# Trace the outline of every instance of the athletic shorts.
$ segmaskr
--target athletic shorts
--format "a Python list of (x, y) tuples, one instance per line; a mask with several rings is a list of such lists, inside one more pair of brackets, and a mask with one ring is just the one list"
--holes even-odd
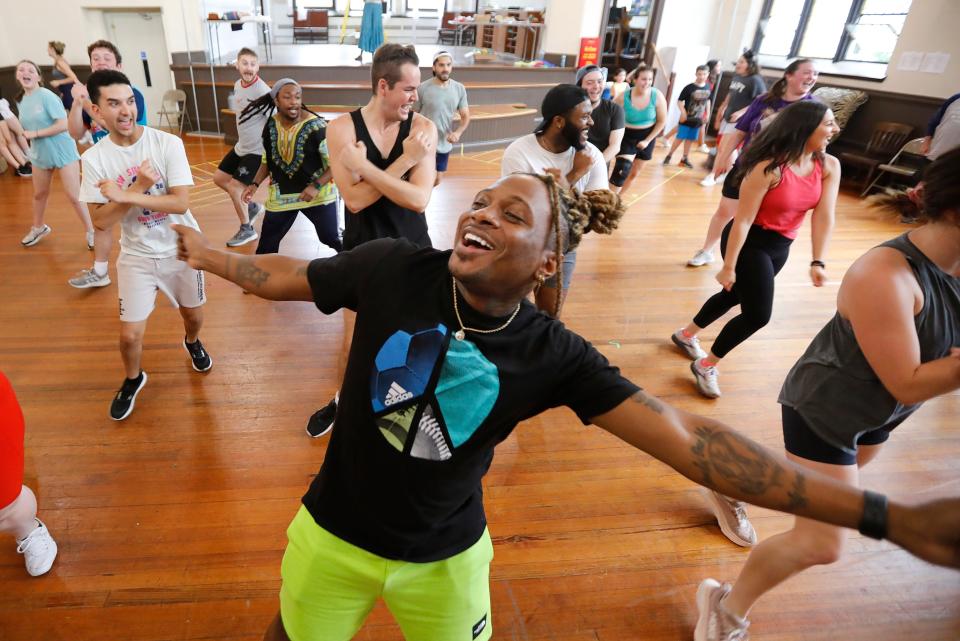
[[(782, 413), (782, 426), (785, 448), (788, 452), (802, 458), (823, 463), (838, 465), (856, 465), (857, 461), (856, 455), (844, 451), (828, 443), (815, 433), (797, 411), (785, 405), (781, 405)], [(894, 426), (889, 428), (882, 428), (864, 433), (857, 440), (857, 445), (880, 445), (888, 439)]]
[(699, 125), (695, 127), (688, 126), (684, 124), (679, 124), (676, 136), (677, 140), (687, 140), (696, 141), (699, 137), (699, 132), (702, 125)]
[(736, 123), (723, 120), (718, 131), (718, 136), (727, 135), (734, 132), (736, 129)]
[(735, 200), (739, 200), (740, 192), (740, 187), (744, 176), (737, 171), (737, 165), (735, 162), (726, 175), (722, 187), (722, 196), (729, 199)]
[(235, 150), (231, 149), (224, 157), (219, 164), (218, 169), (230, 175), (236, 180), (246, 185), (251, 185), (261, 164), (262, 156), (258, 154), (249, 154), (241, 156), (237, 154)]
[[(569, 290), (576, 264), (576, 250), (564, 254), (562, 264), (562, 290), (565, 292)], [(557, 275), (555, 274), (545, 281), (544, 285), (555, 289), (557, 286)]]
[(447, 171), (448, 163), (450, 152), (443, 153), (439, 152), (436, 152), (436, 172), (443, 172)]
[(478, 541), (465, 551), (441, 561), (417, 563), (386, 559), (346, 542), (318, 525), (302, 505), (287, 530), (288, 543), (282, 560), (280, 602), (281, 620), (290, 641), (350, 641), (381, 597), (399, 625), (405, 641), (487, 641), (492, 635), (489, 584), (489, 565), (493, 557), (492, 543), (486, 529)]
[(636, 158), (646, 161), (651, 160), (656, 140), (652, 139), (645, 147), (638, 147), (639, 143), (650, 134), (655, 124), (650, 127), (639, 129), (627, 127), (624, 132), (620, 150), (618, 155), (636, 155)]
[(174, 257), (158, 259), (135, 256), (121, 251), (117, 264), (120, 320), (127, 322), (139, 322), (147, 319), (153, 311), (157, 292), (163, 292), (174, 307), (182, 307), (193, 308), (201, 305), (206, 301), (203, 273), (192, 268), (186, 263)]
[(0, 510), (8, 506), (19, 497), (22, 489), (24, 462), (24, 418), (13, 389), (7, 378), (0, 371)]

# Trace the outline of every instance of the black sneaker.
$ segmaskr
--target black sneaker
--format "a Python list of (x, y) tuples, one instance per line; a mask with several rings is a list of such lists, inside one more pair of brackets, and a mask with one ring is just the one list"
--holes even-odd
[(21, 177), (28, 178), (32, 177), (32, 166), (30, 162), (25, 163), (27, 164), (22, 165), (15, 170), (16, 175)]
[(678, 164), (683, 167), (688, 168), (693, 168), (693, 165), (689, 162), (688, 158), (685, 157), (681, 159), (681, 160)]
[(110, 415), (113, 420), (119, 421), (124, 419), (129, 416), (134, 407), (136, 397), (147, 381), (147, 374), (142, 370), (136, 379), (125, 379), (122, 385), (111, 404), (110, 411)]
[(336, 417), (337, 407), (337, 399), (335, 398), (324, 407), (313, 414), (308, 421), (306, 431), (309, 436), (316, 438), (325, 435), (332, 429)]
[(664, 159), (662, 163), (662, 164), (666, 166), (670, 164), (671, 162), (671, 157), (670, 155), (666, 155)]
[(198, 372), (205, 372), (212, 368), (213, 362), (210, 356), (204, 348), (199, 338), (193, 343), (188, 343), (185, 338), (183, 344), (185, 348), (191, 357), (193, 369)]

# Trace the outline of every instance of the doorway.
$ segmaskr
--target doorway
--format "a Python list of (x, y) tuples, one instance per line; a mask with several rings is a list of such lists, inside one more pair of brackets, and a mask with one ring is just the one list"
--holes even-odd
[(144, 94), (147, 110), (147, 121), (150, 126), (157, 127), (160, 123), (158, 113), (164, 93), (173, 88), (172, 77), (162, 20), (161, 11), (104, 11), (103, 16), (108, 39), (116, 45), (123, 58), (123, 71), (134, 85)]

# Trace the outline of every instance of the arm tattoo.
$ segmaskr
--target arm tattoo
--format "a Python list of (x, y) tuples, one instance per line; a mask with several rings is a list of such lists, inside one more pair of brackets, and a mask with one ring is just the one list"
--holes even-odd
[[(789, 472), (760, 446), (742, 435), (710, 426), (700, 426), (695, 431), (695, 442), (692, 448), (696, 465), (703, 475), (704, 482), (712, 484), (723, 482), (730, 484), (748, 496), (758, 496), (768, 493), (772, 488), (785, 486)], [(806, 505), (807, 501), (804, 475), (798, 471), (793, 478), (792, 485), (785, 493), (785, 509), (792, 512)]]
[(242, 287), (258, 287), (264, 284), (270, 278), (270, 273), (261, 269), (254, 264), (251, 259), (241, 260), (236, 259), (232, 256), (228, 254), (227, 261), (227, 274), (229, 278)]
[(656, 398), (645, 393), (644, 391), (640, 390), (631, 397), (633, 401), (645, 407), (658, 414), (662, 414), (664, 410), (664, 405)]

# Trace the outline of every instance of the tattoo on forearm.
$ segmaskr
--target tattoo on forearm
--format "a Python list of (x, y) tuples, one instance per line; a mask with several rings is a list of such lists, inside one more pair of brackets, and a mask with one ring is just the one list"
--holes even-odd
[(645, 393), (645, 392), (641, 390), (632, 395), (632, 400), (640, 404), (658, 414), (662, 414), (664, 410), (664, 404), (656, 398)]
[(797, 473), (794, 478), (794, 482), (792, 487), (788, 493), (789, 502), (787, 504), (787, 511), (794, 512), (806, 506), (807, 504), (805, 482), (805, 476), (801, 473)]
[(270, 273), (259, 268), (249, 260), (235, 260), (232, 256), (228, 256), (227, 267), (227, 274), (229, 278), (242, 287), (258, 287), (263, 285), (270, 277)]
[[(746, 495), (760, 495), (783, 483), (786, 470), (759, 445), (741, 435), (709, 426), (702, 426), (695, 429), (696, 441), (691, 450), (696, 458), (696, 464), (703, 474), (705, 482), (723, 482), (731, 484)], [(798, 489), (797, 499), (802, 500), (803, 483), (801, 482)]]

